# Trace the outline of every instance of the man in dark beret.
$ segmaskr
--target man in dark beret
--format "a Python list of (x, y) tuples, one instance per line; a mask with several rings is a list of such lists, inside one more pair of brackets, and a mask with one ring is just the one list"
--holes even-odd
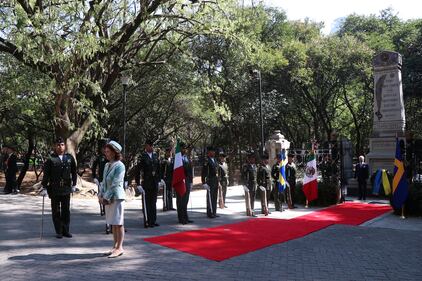
[[(246, 211), (248, 216), (256, 217), (254, 211), (254, 207), (255, 195), (257, 187), (257, 174), (256, 157), (254, 152), (248, 152), (248, 163), (244, 165), (242, 169), (242, 183), (245, 188), (245, 196), (247, 209)], [(248, 201), (249, 198), (249, 203)]]
[(165, 187), (163, 184), (163, 211), (175, 210), (173, 207), (173, 197), (172, 182), (172, 178), (174, 166), (174, 159), (172, 155), (172, 147), (169, 145), (165, 150), (165, 154), (163, 158), (160, 160), (160, 169), (161, 177), (162, 181), (165, 183)]
[(14, 194), (18, 193), (17, 183), (16, 178), (16, 174), (18, 170), (17, 165), (17, 157), (15, 153), (15, 147), (12, 145), (5, 145), (6, 158), (5, 163), (5, 172), (6, 184), (4, 188), (4, 193), (7, 194), (14, 193)]
[(288, 152), (288, 161), (286, 165), (286, 175), (287, 181), (289, 184), (286, 189), (287, 195), (288, 208), (291, 209), (296, 208), (294, 204), (295, 204), (295, 197), (296, 189), (295, 191), (296, 183), (296, 174), (297, 170), (296, 166), (293, 161), (295, 156), (292, 152)]
[(189, 219), (187, 209), (189, 198), (193, 183), (193, 172), (192, 163), (189, 156), (188, 146), (182, 142), (180, 145), (182, 158), (182, 162), (185, 176), (185, 184), (186, 192), (181, 197), (177, 192), (177, 205), (178, 221), (182, 224), (193, 223), (193, 221)]
[(157, 217), (157, 209), (156, 207), (158, 191), (158, 185), (160, 181), (160, 161), (158, 156), (153, 147), (154, 143), (151, 139), (147, 139), (145, 143), (144, 150), (139, 160), (136, 168), (135, 179), (137, 186), (137, 190), (145, 196), (145, 200), (146, 204), (143, 209), (144, 215), (144, 228), (151, 227), (149, 228), (160, 226), (156, 221)]
[(77, 177), (76, 162), (74, 158), (71, 154), (65, 153), (66, 147), (64, 139), (60, 137), (58, 137), (55, 142), (54, 151), (46, 161), (44, 165), (44, 174), (42, 184), (43, 189), (40, 194), (45, 195), (45, 190), (47, 191), (51, 201), (52, 216), (57, 238), (61, 238), (64, 236), (70, 238), (73, 236), (70, 232), (70, 194), (76, 191)]
[(269, 200), (271, 195), (272, 189), (271, 168), (269, 165), (269, 158), (268, 154), (264, 154), (262, 157), (261, 163), (259, 167), (258, 168), (258, 175), (257, 177), (258, 185), (261, 190), (261, 213), (267, 215), (270, 213), (269, 210)]
[(207, 190), (207, 216), (210, 218), (215, 218), (219, 216), (216, 213), (217, 206), (218, 188), (218, 163), (215, 157), (215, 148), (211, 146), (207, 146), (207, 157), (204, 162), (202, 169), (201, 177), (203, 188)]

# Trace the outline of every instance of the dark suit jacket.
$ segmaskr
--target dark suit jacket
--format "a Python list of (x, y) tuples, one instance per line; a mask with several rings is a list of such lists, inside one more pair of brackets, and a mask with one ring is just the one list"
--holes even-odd
[[(157, 188), (160, 180), (161, 173), (160, 172), (160, 162), (157, 154), (152, 152), (152, 158), (145, 152), (143, 152), (139, 161), (138, 162), (135, 177), (136, 184), (143, 186), (144, 189), (150, 189)], [(142, 177), (142, 182), (141, 180)]]
[(16, 179), (17, 167), (17, 158), (15, 154), (10, 154), (6, 161), (6, 171), (5, 173), (6, 179)]
[(355, 177), (359, 182), (363, 182), (367, 180), (369, 177), (369, 168), (368, 164), (364, 163), (360, 164), (359, 162), (355, 167)]

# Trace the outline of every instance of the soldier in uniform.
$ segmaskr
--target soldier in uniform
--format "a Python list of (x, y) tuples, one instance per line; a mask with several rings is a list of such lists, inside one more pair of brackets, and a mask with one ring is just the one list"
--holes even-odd
[(271, 195), (272, 189), (271, 168), (269, 165), (269, 158), (268, 154), (264, 154), (262, 158), (262, 160), (261, 164), (258, 169), (257, 181), (259, 186), (261, 186), (265, 188), (265, 198), (264, 196), (264, 192), (261, 192), (261, 207), (262, 205), (261, 212), (263, 214), (269, 214), (269, 200)]
[(42, 181), (42, 189), (41, 193), (43, 196), (47, 192), (51, 200), (52, 216), (57, 238), (61, 238), (64, 236), (70, 238), (72, 237), (69, 226), (70, 226), (70, 195), (76, 190), (77, 176), (76, 162), (73, 156), (65, 152), (66, 146), (63, 138), (60, 137), (56, 139), (54, 151), (46, 161), (44, 165), (44, 175)]
[(274, 181), (273, 198), (274, 198), (275, 210), (278, 211), (283, 211), (282, 203), (283, 201), (284, 195), (282, 190), (281, 192), (278, 185), (280, 170), (281, 154), (277, 154), (277, 162), (273, 165), (271, 173), (271, 175)]
[(203, 186), (207, 191), (207, 216), (210, 218), (215, 218), (219, 216), (216, 213), (217, 206), (218, 188), (218, 176), (217, 178), (218, 170), (218, 164), (215, 158), (215, 149), (210, 145), (207, 149), (207, 157), (204, 162), (202, 168), (201, 179)]
[(15, 154), (15, 150), (13, 146), (5, 146), (6, 148), (6, 153), (7, 157), (5, 163), (5, 172), (6, 184), (4, 188), (4, 192), (5, 194), (9, 194), (13, 192), (14, 194), (18, 193), (17, 183), (16, 178), (16, 174), (18, 170), (17, 165), (17, 157)]
[(290, 209), (296, 208), (294, 204), (295, 204), (295, 197), (296, 177), (296, 170), (297, 172), (296, 166), (293, 162), (294, 154), (289, 152), (288, 155), (288, 161), (286, 165), (286, 175), (287, 181), (289, 185), (286, 190), (289, 208)]
[(153, 141), (147, 140), (145, 143), (145, 149), (141, 156), (136, 169), (135, 179), (137, 186), (138, 191), (144, 192), (145, 197), (147, 216), (147, 222), (144, 226), (145, 228), (159, 226), (156, 222), (157, 216), (156, 201), (157, 203), (158, 186), (160, 179), (160, 162), (158, 156), (154, 151), (153, 146)]
[(243, 185), (248, 189), (250, 201), (250, 207), (251, 207), (249, 216), (256, 217), (255, 213), (254, 212), (254, 207), (255, 195), (257, 187), (257, 171), (256, 160), (254, 152), (250, 152), (248, 155), (248, 163), (242, 167), (242, 177)]
[(164, 182), (165, 183), (165, 187), (163, 190), (163, 211), (174, 210), (173, 205), (173, 196), (172, 183), (172, 179), (174, 164), (174, 160), (172, 156), (172, 149), (173, 148), (169, 147), (165, 149), (165, 155), (163, 158), (160, 162), (161, 168), (161, 178)]
[(189, 199), (190, 192), (193, 184), (193, 169), (191, 161), (188, 155), (188, 151), (187, 147), (185, 143), (180, 143), (181, 152), (182, 156), (182, 160), (185, 177), (185, 185), (186, 191), (183, 196), (177, 195), (177, 205), (178, 221), (182, 224), (193, 223), (193, 221), (189, 219), (187, 210)]
[(224, 152), (220, 152), (219, 155), (219, 166), (218, 170), (219, 184), (221, 185), (221, 189), (222, 193), (220, 197), (222, 198), (222, 206), (227, 209), (226, 202), (226, 198), (227, 188), (229, 181), (229, 173), (228, 166), (226, 160), (226, 156)]
[[(103, 178), (103, 174), (105, 166), (108, 161), (105, 156), (105, 144), (106, 146), (108, 140), (104, 139), (98, 142), (98, 154), (95, 159), (92, 166), (92, 176), (95, 183), (97, 184), (98, 188), (98, 193), (100, 193), (100, 183), (102, 182)], [(105, 206), (101, 204), (100, 205), (100, 215), (103, 216), (105, 215)], [(112, 231), (110, 225), (106, 224), (106, 234), (108, 234)]]

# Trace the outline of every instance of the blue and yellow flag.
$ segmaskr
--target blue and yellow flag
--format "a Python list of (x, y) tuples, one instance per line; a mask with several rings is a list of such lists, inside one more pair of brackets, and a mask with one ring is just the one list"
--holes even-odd
[(280, 158), (281, 160), (279, 164), (279, 171), (278, 188), (279, 192), (280, 192), (284, 191), (287, 182), (286, 175), (286, 168), (287, 160), (285, 150), (283, 149), (280, 154)]
[(403, 160), (400, 149), (400, 144), (398, 139), (396, 139), (396, 151), (394, 163), (393, 184), (393, 206), (396, 208), (401, 208), (406, 200), (408, 196), (408, 184), (404, 167)]

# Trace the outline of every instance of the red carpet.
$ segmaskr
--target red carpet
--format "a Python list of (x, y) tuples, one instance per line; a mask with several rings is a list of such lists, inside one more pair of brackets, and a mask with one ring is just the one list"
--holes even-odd
[(367, 221), (377, 217), (389, 211), (391, 211), (391, 207), (386, 205), (369, 204), (357, 203), (351, 203), (347, 203), (338, 205), (331, 207), (318, 211), (299, 217), (293, 220), (298, 220), (302, 219), (308, 221), (328, 221), (334, 224), (359, 225)]
[(334, 224), (341, 224), (358, 225), (391, 210), (391, 208), (387, 206), (353, 203), (346, 203), (289, 220), (261, 218), (259, 219), (252, 219), (242, 222), (233, 224), (229, 224), (216, 227), (184, 232), (149, 238), (144, 239), (146, 241), (216, 261), (220, 261), (276, 244), (302, 237), (308, 234), (319, 230)]

